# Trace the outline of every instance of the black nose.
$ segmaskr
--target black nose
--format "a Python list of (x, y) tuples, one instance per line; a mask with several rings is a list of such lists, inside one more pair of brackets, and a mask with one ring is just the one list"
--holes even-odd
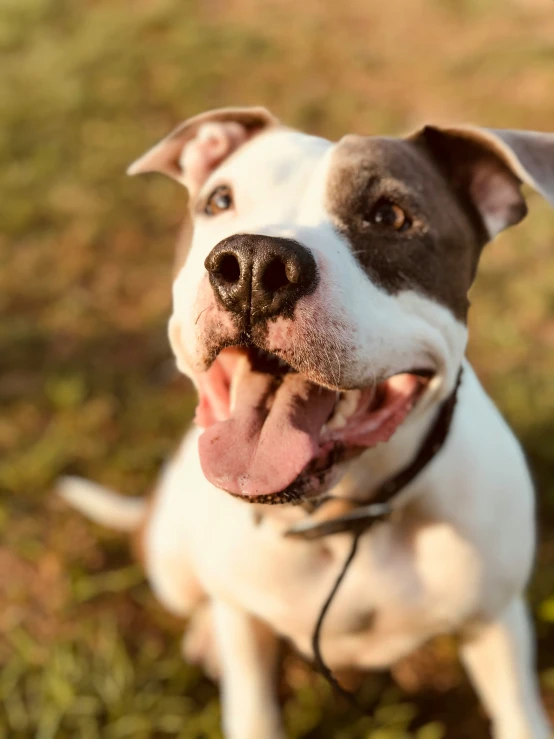
[(291, 315), (294, 307), (299, 298), (312, 292), (317, 285), (318, 275), (315, 261), (309, 250), (291, 239), (249, 234), (237, 234), (225, 239), (215, 246), (205, 261), (211, 285), (218, 300), (228, 311), (246, 316), (252, 324), (267, 317), (282, 315)]

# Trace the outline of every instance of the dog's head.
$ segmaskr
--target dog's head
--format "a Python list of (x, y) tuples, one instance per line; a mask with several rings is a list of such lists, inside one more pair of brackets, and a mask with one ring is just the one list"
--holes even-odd
[(189, 119), (129, 168), (130, 174), (160, 170), (188, 187), (191, 223), (189, 252), (177, 275), (173, 289), (174, 307), (168, 332), (180, 369), (194, 380), (200, 396), (196, 420), (205, 430), (199, 442), (203, 471), (215, 485), (254, 502), (280, 502), (317, 494), (336, 480), (340, 463), (391, 437), (396, 429), (428, 404), (443, 399), (452, 390), (466, 346), (467, 293), (474, 278), (482, 246), (504, 228), (520, 221), (527, 211), (519, 186), (527, 182), (554, 203), (554, 135), (468, 128), (426, 128), (405, 139), (347, 136), (337, 143), (284, 128), (265, 108), (222, 109)]

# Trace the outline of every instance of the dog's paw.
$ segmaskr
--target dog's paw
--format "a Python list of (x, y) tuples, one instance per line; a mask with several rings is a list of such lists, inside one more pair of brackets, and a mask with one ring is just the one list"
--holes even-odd
[(213, 616), (210, 602), (208, 601), (197, 607), (190, 617), (182, 642), (182, 654), (187, 663), (201, 667), (207, 676), (214, 681), (219, 680), (221, 674), (213, 621)]

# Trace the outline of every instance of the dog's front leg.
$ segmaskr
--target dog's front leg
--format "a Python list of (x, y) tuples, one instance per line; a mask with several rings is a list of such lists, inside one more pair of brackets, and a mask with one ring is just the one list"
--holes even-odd
[(279, 708), (275, 692), (275, 675), (277, 662), (278, 638), (267, 626), (237, 607), (218, 600), (214, 605), (214, 615), (216, 635), (221, 667), (221, 677), (223, 728), (226, 739), (284, 739), (285, 735), (282, 727)]
[(461, 656), (473, 683), (487, 710), (492, 721), (494, 739), (550, 739), (551, 733), (541, 703), (535, 675), (534, 654), (531, 631), (525, 605), (521, 598), (516, 598), (497, 620), (483, 625), (464, 640)]

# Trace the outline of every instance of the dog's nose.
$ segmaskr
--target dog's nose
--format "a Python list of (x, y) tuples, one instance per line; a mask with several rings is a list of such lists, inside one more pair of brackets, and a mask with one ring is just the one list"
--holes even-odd
[(250, 234), (236, 234), (218, 243), (204, 261), (214, 293), (224, 308), (231, 312), (247, 316), (252, 323), (268, 317), (290, 314), (299, 298), (314, 291), (318, 280), (316, 263), (310, 251), (292, 239)]

